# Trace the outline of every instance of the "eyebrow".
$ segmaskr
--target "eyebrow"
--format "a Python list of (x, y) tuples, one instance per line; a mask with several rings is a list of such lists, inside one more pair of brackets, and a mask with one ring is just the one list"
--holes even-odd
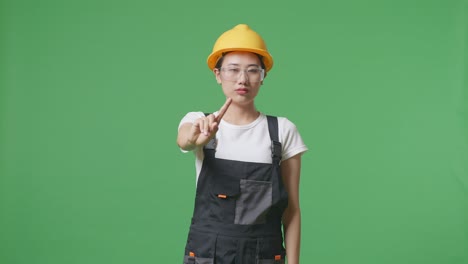
[[(235, 63), (229, 63), (225, 66), (241, 66), (239, 64)], [(262, 67), (260, 65), (253, 63), (255, 64), (251, 64), (247, 65), (247, 67), (254, 66)]]

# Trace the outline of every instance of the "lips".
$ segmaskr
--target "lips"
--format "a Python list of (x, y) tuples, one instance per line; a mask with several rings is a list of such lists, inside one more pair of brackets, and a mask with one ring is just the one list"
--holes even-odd
[(239, 88), (235, 90), (236, 92), (237, 93), (243, 95), (243, 94), (247, 94), (248, 93), (248, 89), (244, 88)]

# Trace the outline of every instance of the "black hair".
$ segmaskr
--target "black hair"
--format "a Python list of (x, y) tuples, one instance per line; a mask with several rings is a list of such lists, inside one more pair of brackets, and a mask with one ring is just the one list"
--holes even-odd
[[(218, 60), (215, 66), (215, 68), (220, 69), (224, 59), (224, 56), (230, 52), (224, 52), (226, 53), (222, 53), (221, 57)], [(263, 56), (259, 55), (261, 54), (253, 53), (256, 55), (257, 55), (260, 61), (260, 65), (262, 69), (265, 69), (265, 65), (263, 60)]]

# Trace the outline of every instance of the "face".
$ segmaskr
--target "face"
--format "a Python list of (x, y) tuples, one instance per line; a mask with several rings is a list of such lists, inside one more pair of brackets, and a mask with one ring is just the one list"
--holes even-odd
[(262, 73), (256, 72), (261, 68), (260, 59), (256, 54), (249, 52), (230, 52), (224, 56), (223, 62), (220, 69), (213, 69), (218, 83), (221, 84), (225, 97), (232, 98), (233, 103), (242, 104), (252, 104), (256, 96), (263, 81), (258, 76)]

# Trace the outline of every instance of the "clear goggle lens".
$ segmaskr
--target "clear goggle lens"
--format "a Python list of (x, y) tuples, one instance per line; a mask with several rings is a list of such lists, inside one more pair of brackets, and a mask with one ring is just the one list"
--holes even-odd
[(221, 67), (221, 70), (222, 76), (225, 80), (232, 81), (238, 81), (241, 76), (242, 75), (248, 79), (248, 81), (253, 83), (260, 82), (264, 79), (264, 69), (263, 69), (259, 67), (250, 67), (243, 69), (239, 67), (227, 66), (229, 67)]

